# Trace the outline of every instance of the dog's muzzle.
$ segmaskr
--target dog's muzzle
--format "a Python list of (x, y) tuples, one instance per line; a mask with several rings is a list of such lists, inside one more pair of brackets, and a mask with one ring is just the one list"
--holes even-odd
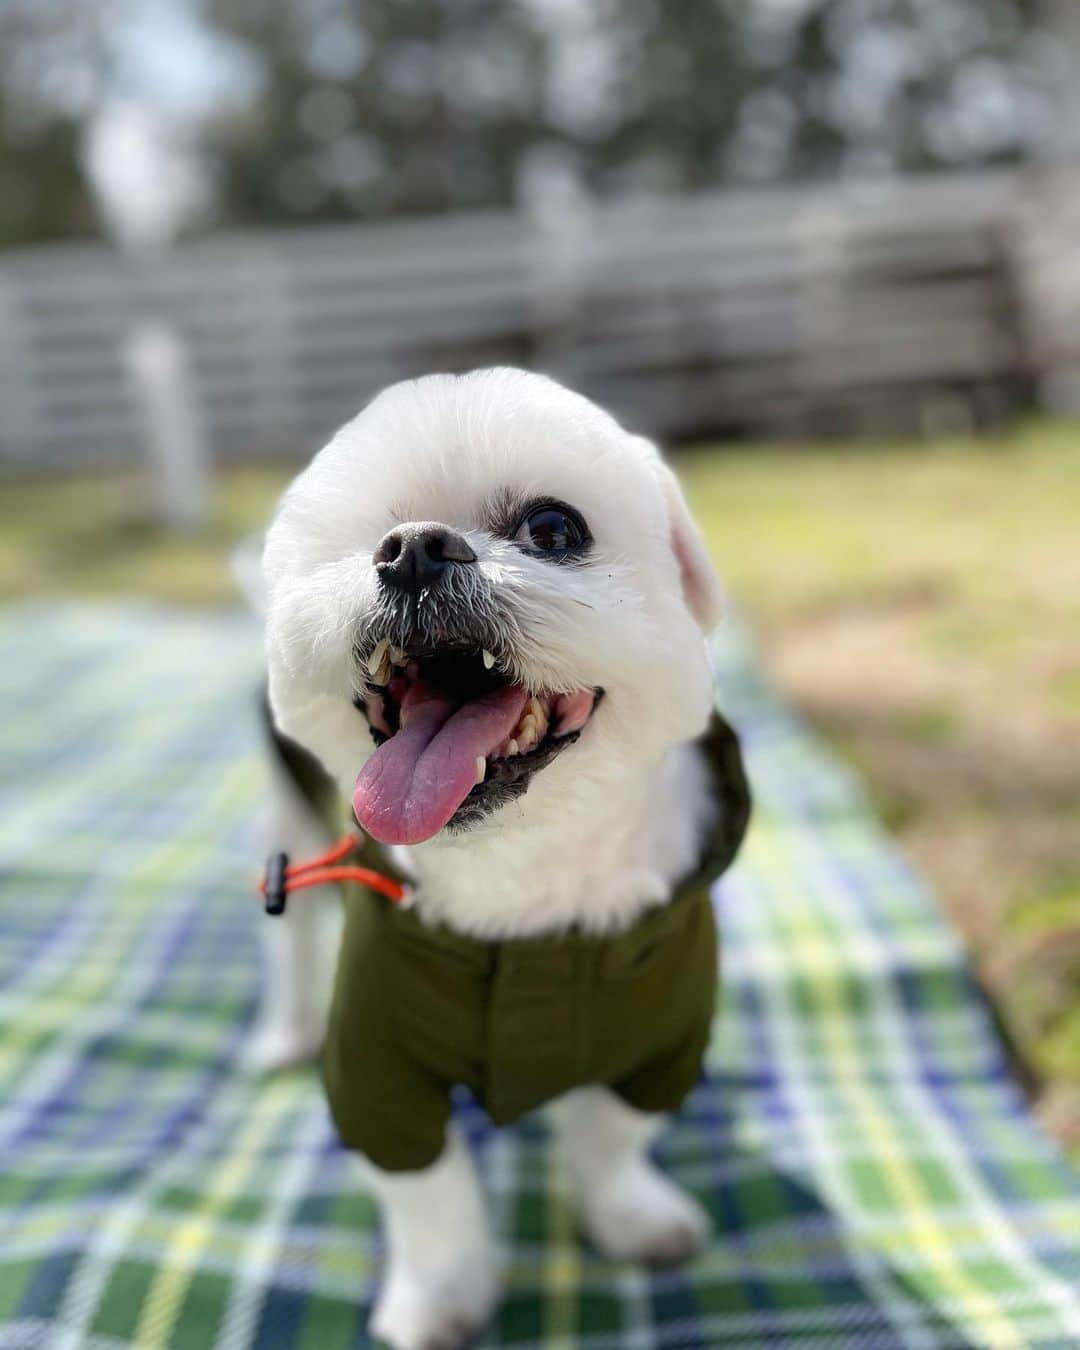
[(564, 694), (534, 691), (507, 672), (490, 649), (457, 641), (400, 648), (386, 637), (356, 652), (364, 686), (355, 701), (367, 719), (377, 748), (357, 777), (352, 800), (356, 819), (366, 833), (382, 843), (413, 844), (430, 837), (445, 827), (464, 828), (525, 791), (533, 776), (577, 740), (598, 704), (602, 689), (583, 689)]

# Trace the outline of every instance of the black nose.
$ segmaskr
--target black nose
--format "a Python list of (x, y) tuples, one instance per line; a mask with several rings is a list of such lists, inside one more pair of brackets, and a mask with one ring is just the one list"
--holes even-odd
[(476, 555), (464, 537), (448, 527), (438, 523), (422, 522), (404, 524), (389, 531), (380, 542), (372, 557), (382, 585), (415, 595), (436, 583), (451, 565), (476, 562)]

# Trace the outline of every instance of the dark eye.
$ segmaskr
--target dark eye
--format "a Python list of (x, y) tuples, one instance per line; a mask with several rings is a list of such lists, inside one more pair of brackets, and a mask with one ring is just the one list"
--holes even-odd
[(581, 550), (590, 538), (583, 519), (571, 508), (562, 505), (548, 504), (531, 509), (523, 518), (514, 536), (514, 541), (531, 551), (560, 555), (570, 554)]

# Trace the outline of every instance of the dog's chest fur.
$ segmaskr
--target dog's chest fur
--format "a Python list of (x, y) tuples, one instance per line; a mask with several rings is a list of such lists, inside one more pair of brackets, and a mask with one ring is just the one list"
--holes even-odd
[(688, 744), (672, 748), (654, 771), (644, 777), (612, 774), (575, 782), (557, 774), (538, 777), (530, 789), (528, 818), (516, 803), (502, 808), (496, 827), (475, 829), (418, 846), (392, 850), (393, 859), (417, 884), (417, 905), (422, 916), (468, 936), (489, 939), (537, 936), (576, 927), (587, 933), (617, 933), (629, 927), (646, 909), (669, 900), (674, 881), (692, 871), (716, 812), (709, 775), (700, 749)]

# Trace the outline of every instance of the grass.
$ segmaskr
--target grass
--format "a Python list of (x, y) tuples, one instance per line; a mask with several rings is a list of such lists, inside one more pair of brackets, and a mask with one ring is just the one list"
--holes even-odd
[(289, 474), (285, 468), (234, 469), (222, 475), (215, 486), (209, 525), (195, 533), (165, 532), (154, 524), (143, 482), (136, 474), (8, 482), (0, 496), (0, 600), (28, 594), (63, 592), (86, 595), (148, 595), (177, 603), (218, 605), (235, 602), (238, 597), (228, 566), (229, 549), (241, 536), (264, 525)]
[[(1080, 426), (1035, 423), (994, 439), (925, 444), (730, 448), (682, 453), (676, 462), (717, 564), (737, 602), (757, 624), (774, 679), (840, 752), (862, 772), (881, 816), (934, 886), (973, 954), (980, 975), (1039, 1082), (1038, 1109), (1051, 1130), (1080, 1158), (1080, 616)], [(150, 523), (136, 476), (8, 484), (0, 500), (0, 597), (39, 592), (147, 594), (185, 603), (220, 603), (236, 598), (225, 558), (232, 541), (265, 521), (286, 474), (281, 467), (232, 470), (218, 480), (211, 524), (197, 536), (164, 535)]]
[(1039, 1083), (1039, 1110), (1049, 1128), (1080, 1157), (1080, 426), (1036, 423), (992, 440), (909, 445), (794, 448), (679, 457), (680, 471), (720, 572), (759, 628), (770, 670), (783, 691), (865, 777), (880, 815), (933, 884), (972, 952), (980, 975)]

